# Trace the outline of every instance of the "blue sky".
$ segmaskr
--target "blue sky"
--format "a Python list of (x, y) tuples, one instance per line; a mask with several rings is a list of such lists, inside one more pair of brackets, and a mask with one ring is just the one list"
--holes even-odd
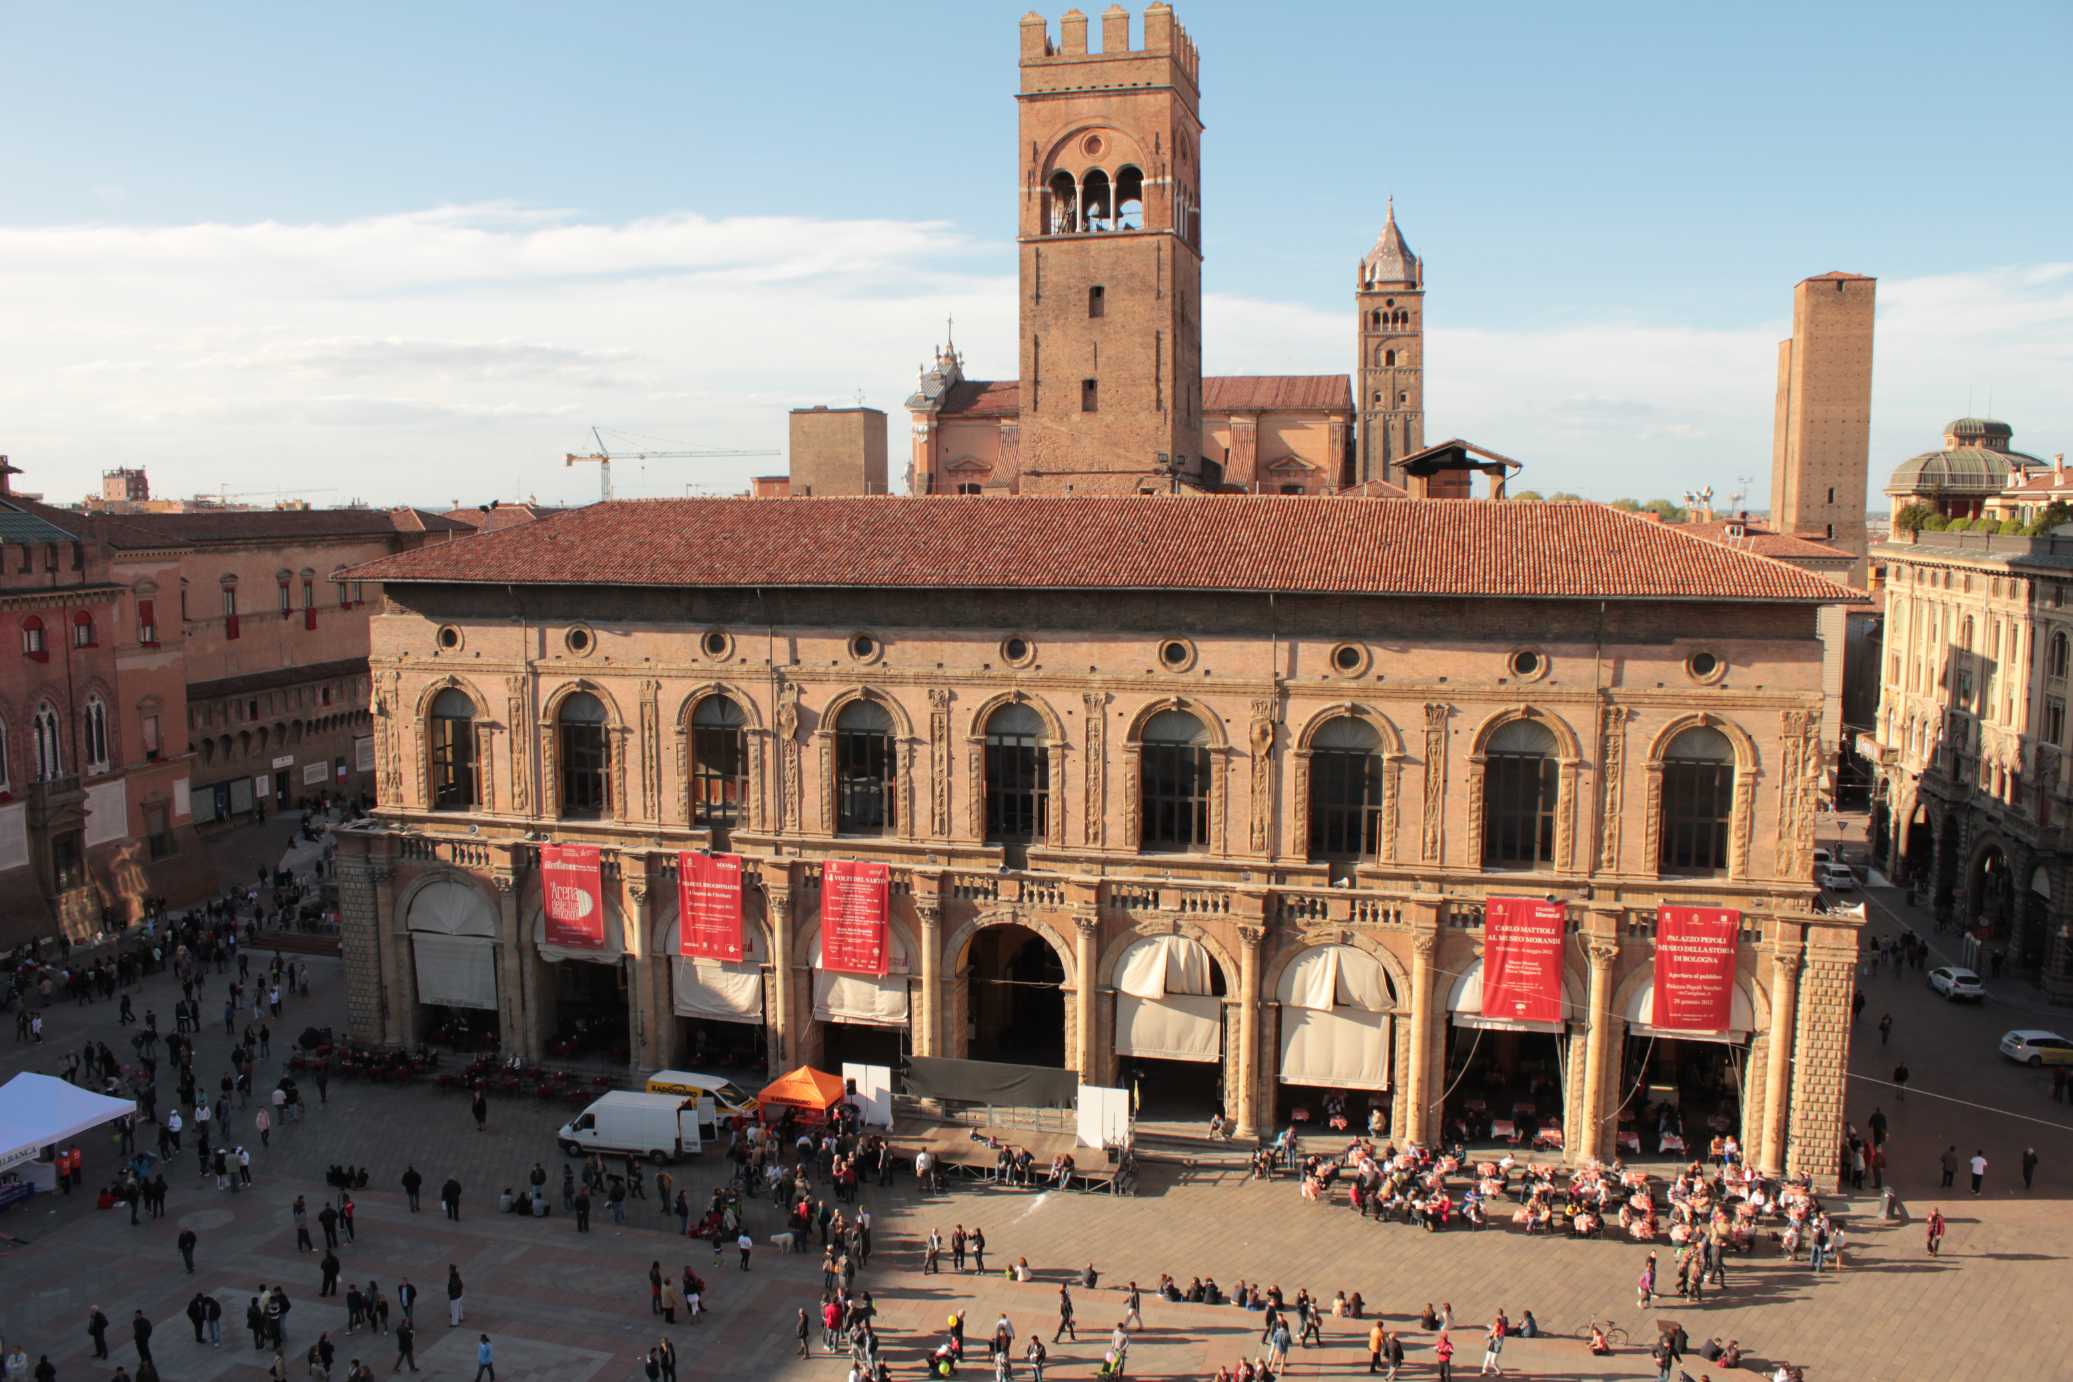
[[(282, 460), (353, 464), (359, 497), (430, 502), (450, 488), (577, 498), (589, 482), (547, 464), (594, 422), (713, 445), (782, 445), (783, 407), (855, 396), (895, 409), (949, 311), (975, 374), (1012, 371), (1016, 6), (376, 6), (195, 11), (0, 3), (11, 126), (0, 159), (0, 300), (14, 343), (0, 350), (0, 443), (54, 496), (83, 491), (102, 464), (149, 463), (161, 491), (295, 483)], [(1526, 483), (1605, 495), (1768, 477), (1768, 359), (1798, 277), (1840, 267), (1882, 278), (1873, 474), (1932, 442), (1937, 421), (1993, 402), (2032, 449), (2064, 448), (2073, 429), (2073, 181), (2063, 173), (2073, 128), (2061, 87), (2073, 16), (2067, 5), (1640, 7), (1182, 4), (1175, 8), (1203, 52), (1207, 359), (1213, 371), (1350, 369), (1350, 274), (1391, 193), (1429, 275), (1431, 431), (1470, 435), (1533, 464)], [(715, 484), (780, 462), (699, 468)]]

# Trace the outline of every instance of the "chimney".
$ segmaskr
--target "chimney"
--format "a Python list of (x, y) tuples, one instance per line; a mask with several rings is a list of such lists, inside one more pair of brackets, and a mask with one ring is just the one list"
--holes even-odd
[[(2062, 451), (2054, 455), (2054, 488), (2064, 487), (2065, 479), (2065, 455)], [(0, 455), (0, 467), (4, 467), (6, 457)]]
[(5, 497), (11, 495), (11, 476), (21, 472), (12, 465), (8, 456), (0, 453), (0, 497)]

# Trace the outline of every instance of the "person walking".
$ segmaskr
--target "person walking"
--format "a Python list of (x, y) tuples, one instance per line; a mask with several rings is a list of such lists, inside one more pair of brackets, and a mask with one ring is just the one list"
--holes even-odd
[(338, 1283), (341, 1265), (335, 1253), (328, 1249), (320, 1261), (321, 1276), (320, 1296), (332, 1296), (338, 1294)]
[(1059, 1287), (1058, 1322), (1052, 1342), (1058, 1342), (1068, 1337), (1077, 1342), (1077, 1336), (1074, 1313), (1074, 1305), (1066, 1283), (1061, 1282)]
[(399, 1372), (407, 1365), (410, 1371), (415, 1372), (419, 1371), (415, 1361), (414, 1353), (415, 1333), (407, 1319), (396, 1329), (397, 1357), (391, 1374)]
[(420, 1194), (423, 1182), (423, 1178), (413, 1165), (407, 1164), (406, 1169), (401, 1178), (401, 1185), (406, 1194), (409, 1211), (416, 1214), (420, 1209)]
[(486, 1125), (488, 1110), (486, 1095), (483, 1089), (478, 1085), (471, 1098), (470, 1110), (478, 1132), (486, 1131)]
[(1883, 1014), (1878, 1024), (1878, 1028), (1882, 1047), (1888, 1045), (1894, 1024), (1892, 1014), (1888, 1012)]
[(1959, 1163), (1955, 1144), (1948, 1146), (1939, 1159), (1941, 1171), (1941, 1188), (1952, 1188)]
[(1141, 1291), (1134, 1279), (1129, 1282), (1126, 1299), (1126, 1308), (1122, 1323), (1123, 1327), (1140, 1329), (1144, 1328), (1141, 1313)]
[(1443, 1330), (1439, 1335), (1434, 1345), (1437, 1364), (1437, 1376), (1440, 1382), (1452, 1382), (1451, 1364), (1454, 1353), (1454, 1346), (1448, 1333)]
[(110, 1356), (107, 1344), (107, 1333), (110, 1321), (97, 1304), (90, 1308), (88, 1332), (93, 1342), (95, 1359), (104, 1360)]
[(1369, 1361), (1367, 1371), (1371, 1376), (1379, 1372), (1383, 1350), (1386, 1342), (1387, 1334), (1379, 1318), (1371, 1326), (1368, 1336)]
[(489, 1336), (485, 1333), (479, 1335), (479, 1340), (476, 1352), (478, 1366), (474, 1382), (494, 1382), (495, 1374), (493, 1363), (493, 1350)]
[(187, 1274), (191, 1275), (195, 1273), (194, 1255), (198, 1244), (198, 1236), (192, 1228), (183, 1228), (178, 1236), (176, 1243), (183, 1260)]
[(753, 1241), (744, 1226), (743, 1231), (737, 1236), (736, 1245), (740, 1255), (740, 1270), (744, 1272), (750, 1271), (750, 1264)]
[(1939, 1209), (1932, 1209), (1926, 1221), (1927, 1250), (1931, 1256), (1940, 1256), (1940, 1246), (1946, 1231), (1946, 1222)]
[(152, 1324), (145, 1316), (142, 1309), (133, 1311), (132, 1329), (133, 1342), (141, 1364), (149, 1364), (153, 1362), (150, 1350), (150, 1340), (153, 1330)]
[(2039, 1156), (2033, 1145), (2025, 1149), (2021, 1159), (2020, 1166), (2023, 1183), (2026, 1193), (2032, 1189), (2034, 1176), (2039, 1163)]
[(440, 1200), (447, 1219), (458, 1222), (462, 1190), (461, 1185), (457, 1178), (449, 1177), (442, 1185)]
[(576, 1231), (588, 1233), (591, 1211), (591, 1200), (587, 1185), (576, 1193), (573, 1204)]
[(1657, 1269), (1657, 1254), (1650, 1252), (1636, 1282), (1637, 1296), (1637, 1308), (1652, 1308), (1656, 1291)]
[(449, 1302), (450, 1326), (457, 1327), (461, 1324), (464, 1316), (464, 1288), (461, 1276), (456, 1265), (450, 1264), (447, 1286), (447, 1295)]
[(1971, 1192), (1974, 1197), (1979, 1197), (1982, 1192), (1983, 1182), (1989, 1163), (1982, 1150), (1977, 1148), (1969, 1163), (1971, 1179)]
[(986, 1240), (982, 1229), (975, 1226), (969, 1236), (968, 1244), (973, 1256), (975, 1274), (984, 1275), (986, 1271), (984, 1259), (986, 1248)]
[(397, 1290), (397, 1299), (403, 1323), (414, 1327), (414, 1309), (419, 1290), (406, 1276), (401, 1278)]
[(954, 1271), (961, 1274), (965, 1269), (967, 1238), (962, 1224), (955, 1224), (950, 1240), (950, 1245)]
[(796, 1355), (801, 1358), (810, 1358), (810, 1324), (807, 1310), (803, 1307), (798, 1307), (795, 1327), (796, 1341)]
[(1486, 1349), (1479, 1371), (1478, 1376), (1492, 1374), (1503, 1376), (1500, 1360), (1506, 1336), (1508, 1322), (1501, 1310), (1490, 1325), (1486, 1341)]
[(661, 1372), (662, 1382), (677, 1382), (676, 1363), (676, 1351), (668, 1336), (660, 1337), (655, 1351)]
[(675, 1323), (676, 1313), (680, 1303), (678, 1283), (673, 1275), (664, 1280), (661, 1299), (661, 1312), (666, 1323), (671, 1325)]

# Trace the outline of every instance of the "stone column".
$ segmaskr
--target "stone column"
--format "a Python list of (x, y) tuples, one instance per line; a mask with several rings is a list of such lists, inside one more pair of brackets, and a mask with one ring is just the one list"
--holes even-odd
[(941, 925), (943, 908), (936, 901), (923, 902), (917, 896), (915, 910), (919, 922), (920, 966), (919, 1007), (912, 1035), (914, 1054), (932, 1058), (940, 1054), (942, 1019), (941, 956), (942, 938)]
[(384, 1044), (406, 1048), (413, 1045), (416, 996), (414, 961), (407, 935), (400, 928), (393, 895), (394, 869), (387, 859), (376, 856), (368, 860), (372, 929), (377, 938), (382, 982), (380, 1022)]
[(1405, 1138), (1412, 1143), (1430, 1143), (1431, 1063), (1432, 1048), (1434, 955), (1438, 939), (1436, 906), (1431, 908), (1425, 926), (1412, 934), (1413, 956), (1409, 1001), (1411, 1018), (1410, 1063), (1403, 1090), (1406, 1101)]
[(1265, 931), (1264, 926), (1242, 925), (1236, 929), (1240, 942), (1239, 961), (1238, 1081), (1234, 1108), (1231, 1112), (1240, 1138), (1250, 1139), (1257, 1136), (1259, 1022), (1260, 1010), (1260, 950)]
[(773, 1077), (791, 1068), (787, 1063), (791, 1054), (793, 973), (791, 965), (794, 936), (793, 895), (788, 887), (765, 885), (772, 946), (772, 1009), (767, 1019), (770, 1027), (768, 1045), (770, 1073)]
[(630, 869), (624, 893), (632, 905), (631, 932), (625, 955), (629, 1016), (629, 1067), (637, 1069), (644, 1064), (652, 1066), (660, 1064), (653, 1051), (659, 1024), (653, 1001), (654, 988), (648, 966), (651, 922), (650, 881), (645, 871), (635, 874)]
[(515, 876), (510, 870), (500, 868), (491, 873), (490, 880), (496, 891), (498, 908), (498, 1004), (501, 1048), (506, 1055), (520, 1055), (529, 1060), (537, 1057), (530, 1040), (533, 1016), (524, 1003), (525, 984), (522, 976), (525, 958), (522, 952), (524, 938), (519, 935), (518, 900)]
[(1771, 1175), (1782, 1171), (1785, 1164), (1788, 1095), (1791, 1076), (1802, 946), (1796, 941), (1789, 941), (1779, 936), (1772, 954), (1771, 1020), (1769, 1025), (1762, 1132), (1756, 1163), (1759, 1169)]
[(338, 853), (335, 877), (340, 890), (341, 942), (348, 1001), (348, 1029), (354, 1039), (371, 1043), (386, 1040), (385, 1017), (388, 1001), (385, 948), (394, 941), (380, 935), (371, 868), (360, 852), (366, 845), (347, 836)]
[(1082, 1084), (1101, 1085), (1098, 1003), (1100, 989), (1097, 973), (1100, 924), (1098, 911), (1092, 907), (1074, 909), (1076, 986), (1075, 995), (1078, 1045), (1075, 1058)]
[(1572, 1145), (1577, 1159), (1603, 1158), (1606, 1141), (1604, 1130), (1611, 1113), (1602, 1107), (1605, 1097), (1605, 1072), (1612, 1036), (1613, 969), (1620, 952), (1616, 937), (1594, 936), (1588, 940), (1589, 978), (1589, 1024), (1586, 1035), (1585, 1073), (1582, 1106), (1576, 1113)]

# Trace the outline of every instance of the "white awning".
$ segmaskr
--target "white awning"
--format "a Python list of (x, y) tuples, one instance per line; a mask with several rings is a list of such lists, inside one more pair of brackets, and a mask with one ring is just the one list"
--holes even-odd
[(1394, 1005), (1385, 971), (1377, 959), (1365, 951), (1349, 945), (1320, 945), (1303, 950), (1283, 971), (1278, 990), (1279, 1001), (1285, 1006), (1324, 1011), (1350, 1009), (1371, 1013), (1389, 1012)]
[(765, 957), (758, 926), (744, 926), (742, 962), (726, 962), (675, 955), (670, 956), (672, 1008), (676, 1014), (689, 1017), (756, 1024), (764, 1022), (764, 994), (761, 962)]
[(474, 936), (495, 940), (498, 929), (497, 911), (489, 898), (475, 888), (457, 879), (441, 878), (428, 883), (411, 898), (405, 921), (406, 928), (414, 932), (431, 932), (452, 936)]
[(1129, 946), (1118, 960), (1115, 985), (1121, 994), (1155, 1000), (1174, 994), (1200, 996), (1212, 993), (1212, 961), (1206, 949), (1195, 939), (1177, 935), (1142, 938)]
[(0, 1169), (33, 1159), (44, 1146), (68, 1140), (103, 1124), (137, 1111), (135, 1101), (110, 1097), (77, 1087), (57, 1077), (38, 1073), (22, 1073), (0, 1086)]
[(615, 966), (624, 956), (624, 920), (618, 905), (608, 895), (605, 903), (604, 946), (600, 949), (568, 947), (550, 943), (546, 940), (544, 909), (535, 908), (528, 936), (540, 958), (549, 962), (581, 961)]
[(823, 968), (823, 952), (817, 938), (813, 949), (814, 1015), (817, 1020), (887, 1027), (905, 1027), (909, 1020), (908, 976), (912, 962), (897, 931), (888, 933), (890, 973), (884, 977), (831, 972)]
[(1209, 995), (1172, 994), (1156, 1000), (1119, 992), (1117, 996), (1116, 1045), (1117, 1054), (1150, 1058), (1212, 1063), (1221, 1058), (1221, 998)]
[(489, 1010), (497, 1010), (496, 948), (493, 942), (476, 937), (447, 935), (415, 930), (411, 935), (418, 1001), (423, 1004)]
[[(1559, 1034), (1566, 1030), (1566, 1024), (1529, 1021), (1484, 1016), (1482, 1011), (1484, 961), (1477, 957), (1456, 980), (1450, 992), (1448, 1007), (1452, 1022), (1459, 1026), (1506, 1031), (1539, 1032)], [(1583, 1023), (1584, 1013), (1572, 1007), (1566, 987), (1562, 997), (1565, 1010), (1573, 1012), (1575, 1022)]]
[(1738, 1044), (1747, 1041), (1754, 1029), (1753, 1005), (1745, 981), (1737, 980), (1733, 986), (1729, 1030), (1725, 1032), (1705, 1032), (1660, 1028), (1653, 1025), (1654, 976), (1652, 963), (1630, 995), (1623, 1013), (1631, 1035)]
[(1389, 1088), (1388, 1072), (1391, 1035), (1389, 1014), (1348, 1007), (1326, 1010), (1284, 1004), (1280, 1010), (1280, 1081), (1286, 1083), (1336, 1088), (1380, 1090)]

